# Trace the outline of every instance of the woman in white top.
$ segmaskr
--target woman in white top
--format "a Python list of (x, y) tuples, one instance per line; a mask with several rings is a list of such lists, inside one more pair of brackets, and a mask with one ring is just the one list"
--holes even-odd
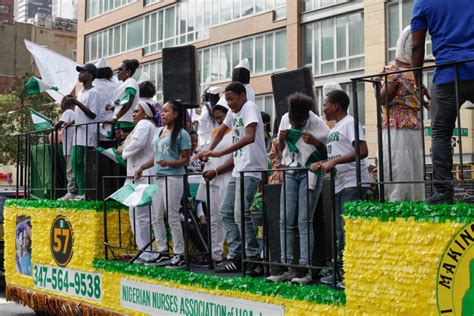
[[(209, 158), (205, 165), (204, 170), (203, 177), (199, 186), (196, 199), (207, 203), (205, 180), (209, 181), (210, 199), (211, 225), (212, 256), (214, 261), (218, 262), (222, 261), (224, 249), (225, 233), (223, 225), (220, 216), (220, 207), (222, 203), (228, 183), (231, 177), (231, 172), (233, 168), (233, 162), (232, 153), (216, 158)], [(222, 97), (212, 109), (214, 117), (218, 125), (211, 133), (211, 138), (215, 137), (220, 129), (229, 109), (225, 97)], [(224, 136), (222, 140), (214, 149), (219, 151), (225, 149), (232, 145), (232, 134), (230, 129)]]
[(113, 105), (108, 105), (107, 110), (112, 111), (114, 114), (111, 123), (113, 123), (113, 127), (114, 131), (121, 130), (125, 133), (130, 133), (134, 126), (132, 116), (133, 111), (138, 103), (139, 97), (139, 87), (137, 81), (132, 78), (140, 63), (135, 59), (130, 60), (126, 59), (120, 65), (117, 69), (117, 76), (119, 81), (122, 81), (115, 91), (112, 99)]
[[(128, 136), (123, 147), (119, 147), (117, 151), (123, 158), (127, 160), (127, 179), (125, 184), (130, 183), (137, 169), (145, 162), (153, 157), (153, 148), (152, 143), (156, 130), (156, 126), (155, 117), (156, 113), (154, 107), (144, 102), (139, 102), (133, 113), (133, 121), (136, 125), (132, 132)], [(129, 211), (131, 227), (135, 237), (138, 249), (144, 249), (150, 242), (151, 228), (149, 207), (130, 207)], [(139, 261), (151, 261), (154, 254), (145, 252), (139, 256)], [(143, 177), (135, 181), (135, 183), (152, 183), (151, 179), (147, 177)], [(143, 176), (149, 176), (153, 175), (153, 169), (148, 169), (143, 171)], [(151, 251), (153, 247), (149, 247), (145, 250)]]

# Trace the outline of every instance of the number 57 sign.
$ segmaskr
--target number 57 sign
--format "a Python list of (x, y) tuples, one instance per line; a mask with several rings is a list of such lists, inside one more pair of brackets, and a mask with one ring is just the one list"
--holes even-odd
[(59, 266), (63, 267), (67, 265), (71, 259), (73, 254), (73, 237), (72, 226), (66, 218), (60, 215), (54, 220), (51, 228), (50, 241), (50, 245), (52, 256), (54, 260)]

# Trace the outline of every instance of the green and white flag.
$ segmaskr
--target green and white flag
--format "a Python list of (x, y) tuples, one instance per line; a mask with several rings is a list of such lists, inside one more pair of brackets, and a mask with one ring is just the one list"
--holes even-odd
[(34, 126), (35, 131), (38, 132), (43, 130), (52, 129), (53, 127), (50, 119), (30, 108), (29, 109)]
[(100, 153), (104, 155), (116, 163), (117, 163), (122, 166), (126, 167), (126, 162), (121, 155), (118, 154), (116, 148), (113, 148), (105, 149), (101, 147), (98, 147), (99, 154)]
[(53, 90), (58, 91), (58, 88), (54, 86), (50, 85), (46, 83), (40, 79), (34, 76), (32, 76), (24, 85), (27, 91), (25, 92), (30, 95), (34, 94), (38, 94), (47, 90)]
[(125, 185), (117, 191), (111, 195), (106, 199), (112, 199), (126, 206), (131, 207), (138, 207), (147, 206), (152, 204), (152, 199), (153, 195), (155, 195), (159, 188), (158, 184), (139, 184), (131, 183), (126, 185)]

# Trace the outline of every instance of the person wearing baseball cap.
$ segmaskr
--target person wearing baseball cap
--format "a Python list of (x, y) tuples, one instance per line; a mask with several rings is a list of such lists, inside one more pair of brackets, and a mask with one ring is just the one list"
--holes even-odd
[(93, 77), (94, 80), (97, 77), (98, 71), (97, 67), (93, 64), (89, 63), (86, 64), (81, 66), (76, 66), (76, 71), (80, 73), (80, 72), (85, 71), (89, 72)]
[(75, 68), (79, 72), (78, 81), (84, 86), (78, 93), (76, 98), (70, 95), (66, 96), (68, 103), (75, 106), (74, 114), (75, 120), (75, 138), (74, 136), (71, 158), (71, 162), (76, 182), (77, 191), (76, 200), (81, 200), (85, 199), (86, 176), (85, 161), (88, 152), (97, 146), (97, 124), (94, 124), (100, 119), (99, 115), (101, 100), (99, 92), (91, 83), (97, 75), (97, 68), (92, 64), (86, 64)]

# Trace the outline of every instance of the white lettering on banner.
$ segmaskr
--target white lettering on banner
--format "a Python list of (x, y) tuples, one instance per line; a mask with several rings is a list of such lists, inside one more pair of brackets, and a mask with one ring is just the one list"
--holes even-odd
[(211, 295), (147, 283), (122, 278), (120, 281), (120, 301), (122, 307), (141, 312), (145, 312), (154, 315), (175, 315), (198, 316), (275, 316), (284, 315), (284, 307), (282, 306), (256, 302), (242, 299)]
[(102, 277), (100, 273), (92, 273), (57, 267), (35, 264), (33, 278), (35, 287), (44, 289), (69, 295), (88, 299), (96, 301), (102, 301)]

